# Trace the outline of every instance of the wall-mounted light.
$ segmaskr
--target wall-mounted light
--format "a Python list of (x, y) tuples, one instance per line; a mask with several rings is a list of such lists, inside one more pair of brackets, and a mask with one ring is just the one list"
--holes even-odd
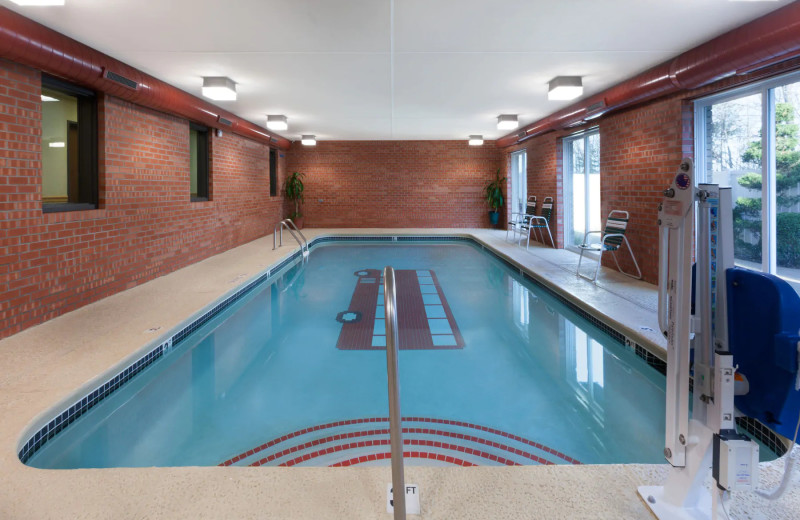
[(50, 142), (49, 145), (50, 148), (64, 148), (65, 146), (65, 142), (61, 141), (57, 141), (53, 142)]
[(267, 128), (272, 130), (279, 131), (288, 130), (288, 118), (283, 115), (267, 115)]
[(61, 6), (65, 4), (65, 0), (10, 0), (14, 3), (21, 6)]
[(519, 124), (518, 121), (518, 116), (514, 114), (505, 114), (503, 115), (499, 115), (497, 119), (497, 129), (502, 130), (509, 130), (517, 128)]
[(316, 145), (316, 140), (315, 135), (302, 135), (301, 142), (304, 145), (308, 146), (312, 146)]
[(41, 97), (41, 101), (44, 102), (56, 102), (60, 101), (56, 98), (42, 94)]
[(482, 135), (470, 135), (469, 137), (468, 144), (472, 146), (479, 146), (483, 144), (484, 142)]
[(551, 100), (569, 100), (574, 99), (582, 95), (583, 91), (582, 82), (582, 78), (578, 76), (559, 76), (549, 82), (548, 99)]
[(203, 96), (216, 101), (234, 101), (237, 99), (235, 82), (229, 78), (225, 77), (204, 77), (202, 91)]

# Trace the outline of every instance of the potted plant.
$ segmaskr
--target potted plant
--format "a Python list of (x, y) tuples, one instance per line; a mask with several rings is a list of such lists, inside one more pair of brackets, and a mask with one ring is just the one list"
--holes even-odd
[(304, 190), (304, 185), (302, 181), (304, 174), (294, 171), (286, 180), (284, 186), (284, 191), (286, 198), (294, 203), (294, 211), (289, 217), (300, 230), (303, 226), (303, 216), (300, 210), (300, 205), (304, 198), (303, 194)]
[(498, 168), (495, 179), (490, 181), (485, 187), (484, 192), (487, 201), (490, 207), (489, 215), (491, 224), (496, 226), (499, 221), (499, 208), (503, 206), (504, 202), (504, 183), (507, 181), (505, 177), (500, 178), (500, 170)]

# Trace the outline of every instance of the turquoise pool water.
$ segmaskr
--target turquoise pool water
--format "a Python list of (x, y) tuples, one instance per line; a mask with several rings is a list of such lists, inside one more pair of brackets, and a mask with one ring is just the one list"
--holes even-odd
[[(399, 360), (402, 416), (478, 425), (524, 438), (583, 463), (663, 463), (664, 409), (664, 377), (629, 350), (566, 308), (562, 303), (472, 244), (337, 244), (315, 246), (306, 265), (295, 264), (249, 293), (45, 444), (27, 463), (38, 468), (217, 465), (264, 443), (313, 426), (388, 415), (385, 352), (380, 346), (380, 297), (357, 313), (351, 310), (359, 284), (371, 284), (370, 270), (390, 265), (409, 274), (410, 288), (425, 295), (423, 308), (407, 309), (416, 313), (419, 337), (429, 347), (401, 350)], [(357, 344), (363, 349), (344, 349), (343, 329), (361, 320), (369, 327), (369, 345)], [(306, 465), (329, 465), (331, 457), (312, 457)], [(370, 312), (377, 313), (378, 321), (366, 324)]]

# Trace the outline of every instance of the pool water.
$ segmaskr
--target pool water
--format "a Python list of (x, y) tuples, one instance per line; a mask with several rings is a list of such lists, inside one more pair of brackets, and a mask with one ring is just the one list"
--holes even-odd
[[(40, 468), (212, 465), (241, 461), (249, 464), (268, 452), (267, 447), (295, 437), (299, 444), (273, 456), (271, 463), (294, 461), (303, 465), (331, 465), (344, 460), (369, 463), (387, 462), (380, 454), (376, 457), (364, 455), (371, 449), (388, 454), (389, 448), (384, 438), (378, 439), (388, 413), (385, 351), (382, 342), (380, 278), (371, 275), (388, 264), (407, 275), (402, 288), (398, 277), (398, 314), (404, 314), (403, 301), (423, 303), (414, 307), (409, 302), (407, 327), (416, 329), (408, 333), (399, 356), (401, 411), (410, 437), (419, 436), (406, 447), (410, 457), (423, 464), (446, 464), (452, 461), (445, 455), (431, 455), (447, 443), (462, 461), (474, 460), (480, 450), (464, 447), (471, 442), (482, 449), (480, 463), (507, 463), (521, 450), (542, 454), (538, 457), (516, 458), (517, 463), (663, 463), (665, 378), (621, 344), (573, 313), (549, 293), (522, 279), (519, 274), (470, 243), (325, 244), (315, 247), (306, 264), (296, 263), (261, 285), (184, 340), (156, 362), (47, 443), (27, 463)], [(336, 459), (340, 451), (333, 446), (352, 445), (352, 455)], [(493, 455), (504, 438), (506, 457)], [(314, 449), (325, 437), (329, 450)], [(366, 432), (362, 425), (378, 425)]]

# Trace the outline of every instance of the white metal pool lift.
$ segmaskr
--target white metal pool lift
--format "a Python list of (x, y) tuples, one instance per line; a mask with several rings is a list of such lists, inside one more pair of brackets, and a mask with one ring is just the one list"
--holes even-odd
[[(747, 438), (736, 434), (734, 419), (734, 364), (728, 346), (725, 272), (733, 263), (733, 241), (731, 207), (731, 189), (709, 184), (695, 186), (693, 160), (684, 158), (659, 208), (660, 257), (659, 262), (659, 325), (667, 340), (666, 438), (664, 454), (671, 467), (665, 486), (642, 486), (637, 489), (645, 503), (659, 519), (716, 519), (720, 506), (718, 493), (709, 493), (703, 484), (710, 468), (718, 490), (755, 490), (758, 479), (758, 445)], [(695, 218), (697, 222), (696, 295), (695, 315), (691, 315), (693, 232)], [(690, 342), (694, 347), (693, 374), (693, 391), (690, 395)], [(689, 404), (690, 396), (692, 400), (692, 419)]]

